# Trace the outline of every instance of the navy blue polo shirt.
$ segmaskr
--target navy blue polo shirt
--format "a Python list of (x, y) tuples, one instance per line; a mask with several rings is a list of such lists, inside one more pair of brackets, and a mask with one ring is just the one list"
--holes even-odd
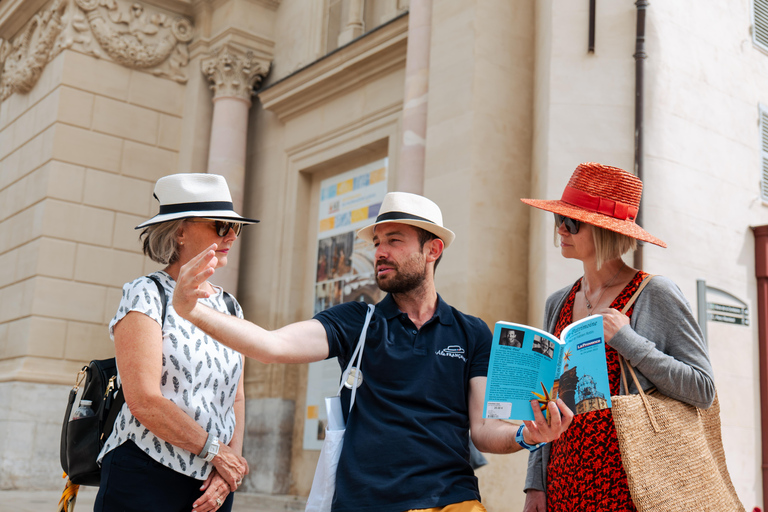
[[(400, 512), (410, 509), (438, 507), (480, 498), (477, 481), (469, 462), (468, 433), (469, 429), (468, 400), (470, 378), (487, 376), (492, 335), (486, 324), (478, 318), (463, 314), (439, 298), (435, 315), (419, 329), (398, 308), (390, 294), (377, 305), (368, 330), (362, 365), (363, 383), (357, 392), (355, 405), (349, 418), (337, 474), (333, 512)], [(330, 357), (337, 357), (343, 371), (357, 343), (365, 318), (367, 306), (361, 302), (350, 302), (333, 307), (314, 316), (323, 324), (328, 337)], [(345, 388), (342, 393), (343, 409), (348, 410), (350, 391)]]

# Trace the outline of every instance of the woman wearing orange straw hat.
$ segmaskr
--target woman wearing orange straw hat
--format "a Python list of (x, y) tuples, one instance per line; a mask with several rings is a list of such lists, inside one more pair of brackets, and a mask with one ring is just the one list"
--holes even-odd
[[(624, 170), (595, 163), (584, 163), (576, 168), (560, 200), (521, 199), (524, 203), (555, 214), (556, 244), (564, 257), (581, 260), (584, 276), (548, 297), (545, 310), (545, 329), (559, 336), (566, 325), (592, 314), (603, 314), (610, 389), (613, 396), (626, 393), (620, 382), (620, 355), (633, 367), (643, 388), (655, 387), (664, 394), (697, 407), (709, 408), (715, 396), (713, 374), (703, 337), (687, 301), (678, 287), (667, 278), (654, 275), (625, 316), (620, 311), (649, 274), (626, 265), (620, 256), (636, 248), (637, 239), (666, 248), (665, 243), (647, 232), (635, 223), (642, 191), (642, 181)], [(526, 486), (525, 512), (606, 511), (634, 511), (610, 408), (574, 416), (571, 426), (559, 439), (530, 454)], [(629, 392), (638, 393), (631, 384)]]

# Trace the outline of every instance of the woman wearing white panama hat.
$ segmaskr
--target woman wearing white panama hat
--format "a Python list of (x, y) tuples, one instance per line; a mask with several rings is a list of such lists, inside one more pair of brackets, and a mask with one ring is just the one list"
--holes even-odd
[[(244, 418), (243, 367), (242, 356), (207, 336), (176, 314), (170, 304), (166, 308), (158, 286), (162, 286), (168, 303), (172, 295), (181, 266), (209, 245), (217, 243), (217, 269), (227, 264), (227, 256), (243, 225), (258, 222), (241, 216), (234, 211), (229, 190), (223, 177), (210, 174), (175, 174), (158, 179), (153, 193), (160, 204), (158, 214), (136, 227), (142, 231), (144, 253), (166, 268), (125, 284), (118, 312), (109, 324), (114, 341), (119, 374), (126, 401), (116, 419), (112, 434), (106, 441), (100, 456), (102, 466), (100, 486), (94, 511), (229, 511), (232, 506), (232, 494), (249, 470), (242, 453)], [(211, 293), (203, 302), (215, 309), (242, 317), (240, 305), (220, 288), (206, 281), (201, 285)]]
[[(648, 275), (625, 264), (621, 256), (634, 248), (638, 239), (666, 248), (665, 243), (635, 224), (643, 183), (632, 174), (617, 168), (595, 163), (584, 163), (576, 168), (560, 200), (521, 199), (524, 203), (554, 213), (556, 237), (562, 256), (582, 261), (584, 273), (576, 282), (551, 295), (546, 302), (545, 329), (558, 336), (568, 324), (592, 314), (603, 314), (610, 388), (612, 395), (627, 393), (620, 384), (620, 356), (633, 366), (644, 389), (654, 386), (666, 395), (698, 407), (709, 408), (715, 395), (712, 369), (700, 330), (680, 289), (668, 279), (658, 276), (651, 279), (625, 316), (620, 311)], [(530, 455), (526, 485), (526, 512), (560, 512), (576, 510), (607, 512), (635, 510), (622, 463), (610, 408), (576, 415), (570, 428), (562, 437)]]

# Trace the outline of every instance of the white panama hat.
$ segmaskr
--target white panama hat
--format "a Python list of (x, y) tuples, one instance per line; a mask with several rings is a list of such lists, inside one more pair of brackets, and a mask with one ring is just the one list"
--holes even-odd
[(440, 208), (432, 201), (422, 196), (404, 192), (389, 192), (384, 198), (378, 215), (374, 223), (359, 230), (357, 236), (372, 243), (373, 239), (375, 226), (384, 223), (399, 223), (415, 226), (434, 234), (442, 240), (446, 249), (455, 238), (455, 234), (443, 226), (442, 214)]
[(259, 220), (245, 218), (233, 211), (233, 204), (228, 186), (224, 177), (219, 175), (203, 173), (180, 173), (162, 177), (156, 183), (154, 190), (154, 197), (160, 202), (159, 213), (150, 219), (138, 225), (135, 229), (139, 229), (164, 222), (181, 219), (197, 217), (238, 222), (245, 224), (259, 223)]

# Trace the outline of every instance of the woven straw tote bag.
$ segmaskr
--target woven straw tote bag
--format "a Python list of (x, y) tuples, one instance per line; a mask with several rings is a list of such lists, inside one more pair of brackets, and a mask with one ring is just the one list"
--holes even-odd
[[(624, 467), (633, 501), (639, 512), (687, 512), (693, 510), (704, 512), (746, 512), (737, 495), (727, 469), (721, 435), (718, 396), (708, 410), (700, 409), (656, 392), (644, 393), (634, 371), (627, 361), (620, 359), (624, 389), (628, 389), (625, 371), (625, 365), (640, 393), (612, 397), (612, 412)], [(649, 276), (624, 308), (626, 312), (651, 276)]]

